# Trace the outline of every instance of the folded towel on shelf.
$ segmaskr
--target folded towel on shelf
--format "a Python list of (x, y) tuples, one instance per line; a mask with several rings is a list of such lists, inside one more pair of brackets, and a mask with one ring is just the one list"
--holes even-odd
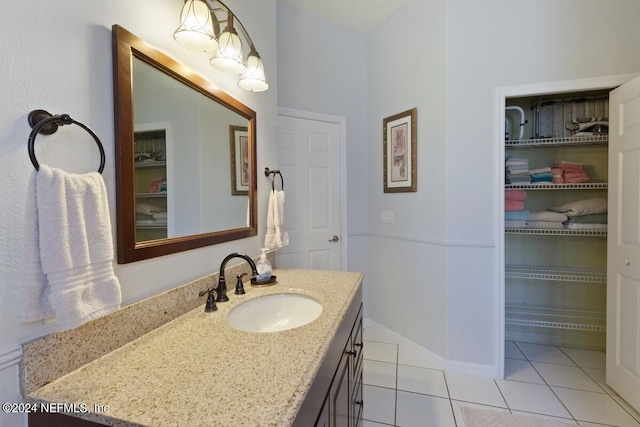
[(505, 200), (509, 200), (522, 201), (526, 200), (527, 196), (527, 192), (524, 190), (505, 190)]
[(567, 223), (572, 223), (595, 224), (607, 224), (608, 220), (608, 214), (594, 214), (577, 216), (573, 216), (569, 218)]
[(531, 212), (527, 210), (518, 210), (516, 211), (505, 211), (505, 221), (526, 221), (531, 220)]
[(526, 228), (527, 226), (527, 221), (523, 220), (506, 220), (505, 223), (505, 228)]
[(538, 229), (560, 229), (564, 228), (563, 224), (561, 222), (545, 221), (528, 221), (527, 224), (527, 228)]
[(509, 175), (507, 178), (507, 184), (527, 184), (531, 182), (531, 178), (528, 174), (526, 175), (519, 175), (513, 176), (515, 175)]
[(46, 319), (55, 315), (61, 330), (70, 329), (119, 309), (121, 302), (120, 284), (113, 271), (113, 258), (112, 231), (106, 190), (102, 176), (97, 172), (79, 175), (41, 165), (39, 171), (35, 172), (30, 180), (26, 207), (25, 266), (18, 292), (20, 320), (26, 322)]
[(166, 207), (160, 205), (145, 203), (136, 203), (136, 213), (148, 215), (152, 215), (156, 213), (165, 212), (167, 211)]
[(533, 221), (559, 222), (561, 223), (567, 221), (568, 217), (565, 214), (561, 213), (546, 211), (533, 211), (530, 216), (531, 216), (530, 220)]
[(289, 244), (289, 238), (288, 233), (285, 229), (285, 194), (283, 190), (274, 190), (270, 194), (268, 203), (267, 216), (267, 228), (264, 243), (264, 247), (269, 249), (276, 248), (280, 248)]
[(505, 211), (520, 211), (524, 210), (524, 202), (520, 201), (510, 200), (505, 200)]
[(528, 165), (529, 162), (527, 158), (508, 157), (505, 162), (505, 165), (509, 166), (514, 165)]
[(529, 173), (532, 175), (544, 173), (551, 173), (552, 171), (550, 167), (545, 167), (543, 168), (533, 169), (529, 170)]
[(529, 174), (530, 172), (528, 166), (524, 165), (520, 166), (506, 166), (505, 170), (513, 174), (520, 173), (525, 174)]
[(152, 218), (156, 220), (162, 219), (166, 220), (167, 218), (167, 212), (160, 212), (152, 214)]
[(585, 183), (590, 181), (590, 178), (587, 176), (575, 176), (577, 177), (565, 178), (564, 179), (564, 183)]
[(553, 176), (551, 172), (547, 172), (549, 173), (545, 173), (531, 174), (531, 181), (534, 182), (552, 182)]
[(607, 213), (607, 199), (601, 198), (593, 198), (591, 199), (587, 199), (570, 202), (563, 205), (548, 208), (549, 211), (564, 213), (569, 217), (592, 214), (598, 214)]
[(582, 230), (603, 231), (607, 231), (608, 224), (604, 224), (581, 223), (569, 223), (565, 225), (565, 227), (570, 230)]

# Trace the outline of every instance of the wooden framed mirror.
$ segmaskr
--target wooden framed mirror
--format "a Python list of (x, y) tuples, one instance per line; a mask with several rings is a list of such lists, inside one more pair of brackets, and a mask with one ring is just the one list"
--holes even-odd
[(127, 263), (257, 235), (256, 179), (256, 113), (242, 103), (218, 89), (180, 63), (154, 48), (118, 25), (113, 25), (114, 99), (116, 159), (117, 247), (119, 263)]

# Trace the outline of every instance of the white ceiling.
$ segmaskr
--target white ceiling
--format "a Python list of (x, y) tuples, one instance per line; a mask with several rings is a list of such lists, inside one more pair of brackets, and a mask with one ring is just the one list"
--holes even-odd
[(361, 32), (367, 32), (398, 8), (405, 0), (278, 0), (307, 12), (324, 18), (330, 21)]

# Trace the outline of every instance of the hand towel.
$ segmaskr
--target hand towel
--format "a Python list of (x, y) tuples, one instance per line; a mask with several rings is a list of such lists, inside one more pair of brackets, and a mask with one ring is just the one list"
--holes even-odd
[(60, 330), (75, 328), (88, 321), (102, 316), (120, 308), (121, 294), (119, 282), (113, 271), (113, 256), (112, 231), (106, 189), (101, 175), (96, 172), (82, 175), (70, 174), (58, 169), (54, 169), (43, 165), (30, 180), (26, 216), (27, 220), (25, 250), (25, 269), (19, 291), (19, 316), (22, 321), (42, 320), (55, 314)]
[(527, 195), (526, 191), (522, 190), (506, 190), (505, 193), (505, 200), (511, 200), (522, 201), (526, 200), (527, 196)]
[(505, 224), (505, 228), (526, 228), (527, 226), (527, 221), (523, 220), (506, 220), (504, 224)]
[(521, 201), (506, 200), (505, 203), (505, 211), (520, 211), (524, 210), (524, 203)]
[(601, 198), (594, 198), (590, 199), (587, 199), (570, 202), (563, 205), (548, 208), (549, 211), (564, 213), (569, 217), (582, 215), (607, 213), (607, 199)]
[(608, 214), (592, 214), (590, 215), (573, 216), (568, 219), (568, 223), (574, 223), (595, 224), (607, 224), (608, 220)]
[(519, 211), (505, 211), (505, 221), (526, 221), (531, 220), (531, 212), (527, 210), (521, 210)]
[(567, 225), (566, 223), (566, 228), (572, 230), (580, 230), (601, 231), (607, 231), (608, 224), (584, 223), (568, 223)]
[(552, 171), (550, 167), (546, 167), (542, 168), (528, 170), (530, 171), (528, 172), (532, 175), (544, 173), (548, 173), (552, 172)]
[(564, 228), (564, 226), (561, 222), (541, 221), (528, 221), (527, 224), (527, 228), (538, 229), (560, 229)]
[(535, 211), (531, 213), (531, 220), (534, 221), (561, 222), (567, 221), (568, 218), (566, 214), (548, 211)]
[(274, 190), (270, 194), (267, 212), (267, 230), (265, 236), (264, 247), (269, 249), (280, 248), (289, 244), (289, 240), (288, 233), (285, 229), (285, 194), (283, 190)]

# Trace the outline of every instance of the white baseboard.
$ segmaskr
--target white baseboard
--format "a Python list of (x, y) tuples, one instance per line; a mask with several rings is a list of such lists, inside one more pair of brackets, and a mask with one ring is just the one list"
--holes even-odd
[(495, 374), (496, 370), (494, 366), (473, 363), (448, 360), (433, 352), (421, 346), (399, 334), (367, 318), (363, 322), (364, 328), (373, 327), (391, 342), (395, 343), (422, 358), (429, 361), (431, 365), (448, 373), (467, 375), (490, 378), (496, 378)]

